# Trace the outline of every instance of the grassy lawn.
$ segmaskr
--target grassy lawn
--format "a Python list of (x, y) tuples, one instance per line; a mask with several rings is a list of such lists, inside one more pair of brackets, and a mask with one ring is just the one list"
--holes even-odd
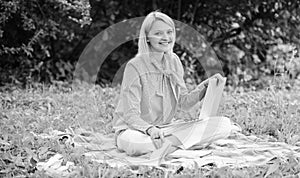
[[(75, 89), (71, 89), (68, 85), (58, 83), (50, 86), (34, 85), (25, 89), (6, 87), (1, 88), (0, 96), (0, 177), (45, 177), (44, 173), (36, 170), (35, 167), (37, 162), (46, 160), (54, 154), (58, 152), (64, 154), (67, 160), (72, 161), (80, 167), (74, 172), (73, 177), (163, 177), (164, 173), (155, 168), (147, 167), (142, 167), (138, 168), (139, 174), (123, 169), (110, 168), (106, 165), (94, 163), (87, 159), (82, 157), (78, 151), (63, 147), (58, 144), (46, 139), (39, 139), (35, 137), (33, 133), (39, 134), (48, 132), (54, 129), (63, 131), (67, 128), (83, 128), (91, 131), (105, 133), (111, 133), (112, 129), (111, 122), (119, 91), (119, 87), (111, 88), (102, 88), (98, 86), (83, 85)], [(254, 134), (260, 137), (267, 138), (271, 141), (282, 141), (294, 145), (300, 145), (300, 82), (295, 82), (289, 90), (285, 89), (285, 84), (279, 84), (257, 91), (253, 91), (231, 90), (224, 93), (224, 99), (220, 108), (221, 115), (226, 116), (241, 125), (244, 135)], [(178, 174), (174, 173), (169, 177), (261, 177), (272, 172), (271, 176), (280, 177), (284, 176), (292, 177), (300, 174), (299, 160), (291, 158), (286, 162), (279, 162), (276, 167), (270, 165), (245, 168), (241, 169), (225, 168), (218, 169), (213, 167), (204, 167), (197, 170), (183, 170)], [(197, 117), (197, 107), (189, 113), (178, 113), (178, 117), (191, 118)]]

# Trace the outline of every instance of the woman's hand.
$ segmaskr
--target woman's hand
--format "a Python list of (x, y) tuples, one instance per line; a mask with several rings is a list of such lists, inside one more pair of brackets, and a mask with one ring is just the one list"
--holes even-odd
[(199, 84), (198, 88), (202, 89), (206, 89), (208, 87), (209, 79), (209, 78), (203, 81)]
[(217, 73), (215, 74), (206, 80), (216, 80), (216, 84), (218, 85), (220, 81), (223, 81), (224, 79), (224, 78), (221, 74)]
[(224, 78), (221, 74), (217, 73), (218, 74), (215, 74), (209, 78), (201, 82), (197, 87), (200, 91), (199, 98), (200, 102), (201, 101), (205, 95), (206, 91), (208, 87), (210, 79), (211, 80), (216, 80), (216, 85), (218, 85), (220, 81), (223, 81), (224, 79)]
[(207, 79), (203, 81), (199, 84), (198, 88), (202, 89), (206, 88), (207, 89), (209, 82), (209, 80), (218, 80), (216, 81), (218, 86), (219, 82), (224, 80), (224, 78), (221, 74), (217, 73), (218, 74), (215, 74)]
[(148, 135), (150, 136), (152, 140), (154, 145), (156, 148), (157, 149), (161, 148), (165, 140), (163, 131), (160, 129), (154, 126), (152, 127), (150, 127), (147, 131)]

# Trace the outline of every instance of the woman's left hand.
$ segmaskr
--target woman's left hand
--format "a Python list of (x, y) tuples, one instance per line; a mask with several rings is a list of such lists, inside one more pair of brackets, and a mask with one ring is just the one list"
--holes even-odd
[(197, 88), (201, 89), (199, 90), (207, 89), (209, 81), (209, 78), (205, 80), (200, 83)]
[(217, 73), (215, 74), (206, 80), (216, 80), (216, 84), (218, 85), (220, 81), (223, 81), (224, 79), (224, 78), (221, 74)]
[(224, 78), (221, 74), (217, 73), (212, 76), (203, 81), (199, 84), (198, 88), (207, 88), (210, 80), (216, 80), (217, 86), (219, 83), (219, 82), (224, 80)]

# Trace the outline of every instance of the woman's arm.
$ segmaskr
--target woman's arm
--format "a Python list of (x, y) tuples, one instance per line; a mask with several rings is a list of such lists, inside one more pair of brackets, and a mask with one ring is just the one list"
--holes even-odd
[(179, 98), (179, 107), (184, 110), (188, 110), (190, 109), (196, 104), (204, 98), (206, 92), (206, 88), (207, 89), (205, 85), (201, 83), (193, 90), (189, 92), (188, 91), (186, 87), (185, 88), (181, 88), (181, 92)]
[(179, 76), (182, 81), (181, 83), (183, 84), (180, 91), (179, 98), (179, 107), (184, 110), (188, 110), (190, 109), (196, 104), (200, 101), (202, 100), (205, 95), (208, 80), (203, 81), (202, 83), (198, 85), (195, 89), (189, 92), (187, 88), (183, 79), (184, 74), (184, 70), (181, 62), (180, 61), (179, 57), (175, 54), (176, 61), (177, 65), (178, 73), (179, 71)]
[(132, 129), (139, 130), (145, 133), (148, 128), (152, 126), (152, 125), (142, 119), (141, 119), (140, 115), (141, 113), (140, 106), (142, 94), (142, 87), (139, 74), (135, 68), (132, 64), (128, 63), (126, 66), (123, 77), (121, 92), (120, 101), (119, 101), (122, 109), (123, 117), (119, 118), (124, 120), (124, 121), (128, 126), (128, 127)]

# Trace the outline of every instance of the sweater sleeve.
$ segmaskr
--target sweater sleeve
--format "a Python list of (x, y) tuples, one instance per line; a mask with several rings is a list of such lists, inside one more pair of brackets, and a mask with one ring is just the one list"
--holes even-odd
[(179, 101), (179, 108), (183, 109), (184, 110), (188, 110), (192, 108), (198, 102), (204, 97), (205, 93), (205, 88), (199, 87), (199, 86), (194, 89), (195, 90), (189, 91), (187, 89), (183, 78), (184, 74), (184, 70), (181, 62), (180, 61), (179, 57), (175, 54), (176, 62), (178, 67), (177, 67), (180, 77), (182, 80), (183, 85), (180, 90), (179, 98), (178, 103)]
[(140, 106), (142, 94), (142, 87), (139, 74), (135, 67), (131, 64), (129, 62), (126, 66), (123, 77), (121, 92), (120, 103), (122, 110), (124, 122), (128, 125), (129, 128), (141, 131), (145, 133), (148, 128), (152, 126), (152, 125), (140, 118), (141, 112)]

